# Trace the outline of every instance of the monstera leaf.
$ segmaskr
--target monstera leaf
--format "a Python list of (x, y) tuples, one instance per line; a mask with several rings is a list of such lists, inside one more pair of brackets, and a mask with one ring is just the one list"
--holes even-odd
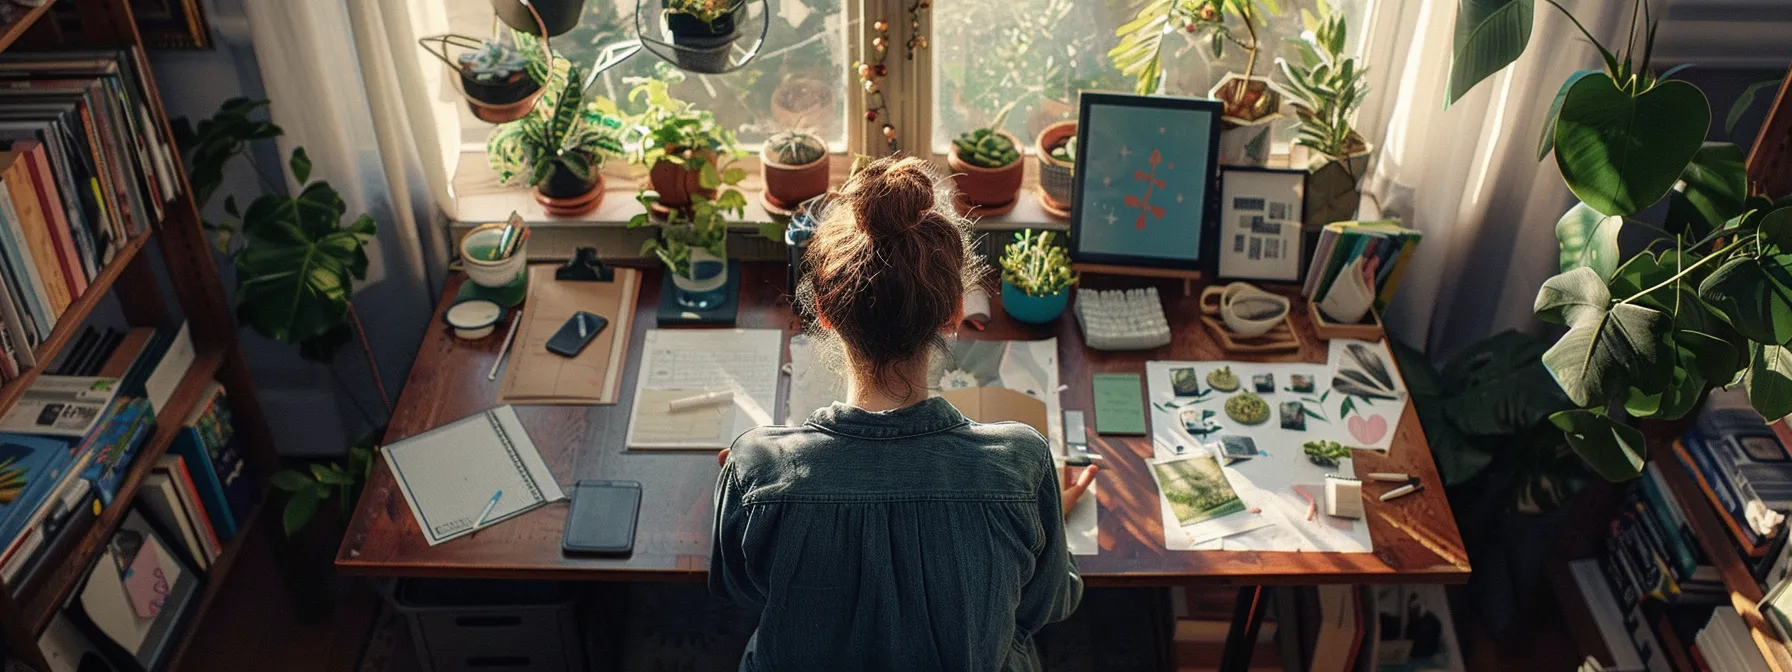
[[(236, 258), (239, 281), (236, 296), (238, 318), (264, 336), (285, 343), (299, 343), (330, 334), (340, 326), (348, 309), (353, 280), (365, 278), (368, 262), (364, 247), (377, 230), (374, 220), (365, 214), (344, 226), (339, 222), (344, 209), (340, 196), (323, 181), (308, 186), (298, 198), (263, 196), (244, 214), (250, 241)], [(270, 214), (260, 219), (249, 218), (258, 208)]]
[(1703, 93), (1694, 85), (1678, 80), (1662, 81), (1645, 90), (1633, 93), (1621, 87), (1609, 76), (1590, 76), (1578, 79), (1567, 90), (1555, 129), (1555, 159), (1565, 182), (1580, 200), (1605, 215), (1630, 216), (1654, 203), (1667, 194), (1702, 145), (1711, 114)]
[(1602, 413), (1583, 409), (1573, 409), (1555, 414), (1550, 418), (1551, 422), (1564, 431), (1573, 450), (1602, 477), (1613, 482), (1628, 480), (1639, 476), (1645, 462), (1646, 449), (1643, 435), (1640, 430), (1616, 422)]
[(1534, 10), (1534, 0), (1460, 0), (1454, 26), (1454, 36), (1446, 105), (1455, 103), (1475, 85), (1511, 63), (1522, 54), (1531, 36)]
[(1569, 325), (1569, 330), (1541, 358), (1559, 385), (1576, 405), (1584, 407), (1600, 405), (1633, 386), (1653, 394), (1667, 384), (1671, 372), (1663, 365), (1667, 363), (1665, 336), (1672, 321), (1660, 311), (1629, 303), (1611, 304), (1611, 296), (1603, 280), (1593, 270), (1583, 267), (1550, 278), (1541, 288), (1533, 309), (1540, 318)]
[(1580, 267), (1592, 268), (1602, 279), (1610, 279), (1616, 270), (1620, 256), (1618, 237), (1623, 225), (1623, 217), (1603, 215), (1584, 203), (1577, 203), (1557, 222), (1555, 230), (1558, 241), (1560, 270), (1564, 272)]
[(1544, 420), (1551, 414), (1569, 407), (1570, 403), (1553, 382), (1540, 360), (1547, 347), (1534, 336), (1509, 330), (1479, 342), (1453, 357), (1440, 374), (1448, 395), (1444, 407), (1452, 423), (1465, 433), (1477, 436), (1497, 436), (1518, 434)]

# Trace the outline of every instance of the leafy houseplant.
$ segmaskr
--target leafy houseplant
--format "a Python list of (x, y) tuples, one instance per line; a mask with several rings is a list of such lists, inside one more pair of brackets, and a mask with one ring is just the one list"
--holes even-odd
[(632, 162), (649, 168), (650, 185), (658, 198), (649, 202), (656, 211), (691, 208), (697, 195), (718, 202), (717, 189), (726, 184), (736, 184), (745, 178), (745, 169), (726, 165), (743, 156), (733, 133), (720, 125), (711, 112), (697, 109), (691, 104), (670, 95), (670, 84), (683, 80), (684, 74), (662, 66), (654, 78), (631, 78), (624, 80), (633, 85), (629, 98), (632, 103), (645, 103), (645, 109), (633, 119), (644, 135), (630, 156)]
[(588, 103), (584, 100), (582, 67), (556, 57), (543, 95), (528, 115), (496, 128), (488, 138), (488, 159), (503, 183), (525, 174), (538, 199), (550, 214), (566, 216), (582, 214), (596, 208), (603, 197), (602, 167), (607, 153), (620, 154), (623, 150), (620, 139), (623, 124), (613, 104), (600, 97)]
[[(1244, 73), (1226, 75), (1208, 94), (1224, 104), (1220, 158), (1227, 165), (1263, 165), (1269, 159), (1269, 125), (1280, 117), (1281, 95), (1267, 79), (1255, 76), (1255, 65), (1261, 46), (1259, 28), (1265, 14), (1280, 14), (1276, 0), (1151, 0), (1143, 5), (1133, 20), (1115, 29), (1121, 41), (1108, 55), (1124, 74), (1134, 77), (1136, 93), (1149, 94), (1158, 92), (1163, 76), (1162, 60), (1165, 36), (1176, 33), (1207, 36), (1214, 58), (1222, 58), (1227, 42), (1248, 53)], [(1228, 21), (1235, 16), (1240, 24), (1236, 29)]]
[(811, 132), (800, 130), (786, 130), (770, 137), (763, 145), (761, 155), (762, 177), (765, 183), (764, 198), (769, 209), (785, 212), (792, 211), (804, 201), (827, 192), (829, 173), (828, 147), (822, 139)]
[(271, 481), (274, 487), (290, 494), (282, 515), (283, 531), (290, 537), (308, 525), (315, 517), (321, 503), (334, 500), (343, 516), (351, 514), (373, 466), (373, 457), (378, 449), (370, 439), (350, 448), (345, 463), (312, 464), (307, 471), (284, 469), (273, 474)]
[(1005, 311), (1013, 318), (1031, 324), (1048, 323), (1060, 316), (1067, 306), (1070, 286), (1076, 279), (1066, 250), (1062, 244), (1054, 241), (1054, 233), (1050, 231), (1035, 233), (1029, 229), (1015, 234), (1015, 240), (1007, 246), (999, 262), (1002, 272), (1002, 300)]
[(1047, 210), (1062, 216), (1068, 216), (1074, 197), (1074, 172), (1078, 125), (1077, 120), (1067, 120), (1054, 123), (1044, 128), (1037, 137), (1034, 148), (1039, 170), (1040, 192), (1041, 202)]
[(723, 72), (727, 67), (729, 51), (738, 35), (736, 20), (742, 13), (746, 5), (745, 0), (661, 0), (673, 44), (677, 46), (676, 59), (680, 67), (697, 72), (711, 74)]
[(1367, 69), (1358, 65), (1355, 58), (1343, 55), (1348, 29), (1344, 18), (1320, 2), (1321, 18), (1302, 10), (1309, 37), (1298, 42), (1299, 63), (1277, 59), (1290, 90), (1299, 124), (1296, 143), (1316, 154), (1307, 188), (1309, 206), (1304, 209), (1306, 223), (1311, 227), (1354, 218), (1360, 200), (1359, 183), (1366, 169), (1371, 147), (1353, 126), (1355, 116), (1368, 91), (1363, 79)]
[[(1630, 39), (1621, 55), (1581, 31), (1598, 49), (1606, 68), (1572, 74), (1550, 105), (1538, 158), (1553, 154), (1566, 185), (1581, 200), (1556, 225), (1562, 272), (1543, 283), (1534, 306), (1539, 318), (1567, 325), (1568, 330), (1540, 358), (1575, 407), (1549, 416), (1576, 452), (1601, 476), (1615, 481), (1637, 476), (1646, 458), (1643, 432), (1618, 416), (1674, 421), (1693, 411), (1711, 388), (1743, 383), (1754, 406), (1766, 418), (1779, 419), (1792, 411), (1792, 207), (1776, 206), (1772, 195), (1753, 193), (1744, 172), (1741, 149), (1729, 143), (1703, 143), (1712, 114), (1698, 87), (1654, 74), (1648, 66), (1656, 29), (1646, 3), (1637, 0)], [(1448, 98), (1455, 102), (1477, 82), (1517, 59), (1528, 40), (1532, 0), (1467, 3), (1459, 14)], [(1626, 258), (1617, 243), (1624, 227), (1653, 233), (1649, 246)], [(1664, 197), (1669, 200), (1666, 219), (1658, 227), (1633, 218)], [(1571, 13), (1547, 0), (1580, 28)]]
[(983, 214), (1001, 214), (1011, 209), (1017, 200), (1024, 167), (1020, 162), (1020, 142), (1013, 136), (1001, 128), (1013, 107), (1011, 102), (1001, 110), (988, 125), (962, 134), (954, 140), (948, 158), (962, 204), (983, 209)]
[[(665, 219), (659, 222), (659, 235), (644, 242), (640, 254), (657, 258), (667, 267), (675, 290), (675, 299), (686, 309), (703, 310), (723, 304), (727, 298), (723, 293), (730, 268), (726, 247), (728, 232), (727, 215), (732, 214), (737, 218), (744, 216), (745, 198), (738, 189), (728, 188), (714, 200), (700, 194), (693, 196), (693, 201), (687, 208), (673, 208), (666, 211)], [(645, 211), (632, 217), (627, 227), (634, 229), (654, 224), (653, 214), (658, 194), (644, 189), (637, 197)]]
[[(283, 535), (275, 540), (280, 558), (279, 564), (290, 599), (303, 622), (326, 621), (334, 606), (335, 578), (334, 558), (356, 504), (370, 475), (378, 448), (370, 436), (351, 446), (344, 462), (312, 463), (306, 470), (284, 469), (272, 474), (271, 483), (276, 489), (285, 493), (287, 498), (282, 514)], [(330, 501), (336, 502), (333, 512), (321, 505)]]

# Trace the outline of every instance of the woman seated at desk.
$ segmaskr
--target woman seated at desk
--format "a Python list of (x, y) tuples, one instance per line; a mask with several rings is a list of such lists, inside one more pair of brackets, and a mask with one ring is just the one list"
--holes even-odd
[(1082, 581), (1067, 549), (1062, 517), (1094, 478), (1092, 467), (1062, 492), (1045, 437), (1022, 423), (977, 424), (923, 387), (930, 358), (961, 319), (963, 290), (982, 276), (964, 220), (954, 213), (951, 184), (921, 159), (877, 160), (849, 181), (807, 250), (811, 270), (796, 300), (827, 340), (838, 342), (849, 381), (848, 401), (818, 411), (801, 426), (760, 428), (746, 433), (721, 455), (710, 578), (711, 590), (761, 612), (758, 630), (748, 644), (740, 669), (1038, 670), (1040, 661), (1032, 637), (1045, 624), (1067, 618), (1081, 601)]

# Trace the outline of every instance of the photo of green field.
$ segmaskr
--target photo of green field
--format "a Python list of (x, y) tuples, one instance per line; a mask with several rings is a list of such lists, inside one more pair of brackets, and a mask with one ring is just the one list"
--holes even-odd
[(1245, 507), (1227, 481), (1218, 462), (1212, 456), (1200, 456), (1180, 460), (1151, 464), (1162, 495), (1169, 504), (1179, 523), (1184, 526), (1243, 511)]

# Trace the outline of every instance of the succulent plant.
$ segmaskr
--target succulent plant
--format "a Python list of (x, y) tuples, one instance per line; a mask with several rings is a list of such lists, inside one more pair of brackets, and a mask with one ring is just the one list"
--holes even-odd
[(1011, 102), (999, 112), (988, 126), (961, 134), (954, 142), (960, 160), (975, 166), (991, 169), (1001, 168), (1017, 162), (1020, 157), (1019, 150), (1010, 137), (999, 132), (1013, 106)]
[(1035, 233), (1029, 229), (1015, 234), (1015, 241), (1006, 247), (999, 263), (1002, 270), (1002, 279), (1032, 298), (1051, 296), (1063, 291), (1077, 279), (1064, 246), (1053, 242), (1054, 233), (1050, 231)]
[(1050, 151), (1051, 156), (1055, 159), (1066, 162), (1074, 163), (1076, 158), (1077, 144), (1077, 138), (1072, 136), (1063, 144), (1055, 148)]
[(529, 60), (512, 43), (486, 39), (480, 49), (470, 51), (460, 54), (458, 58), (461, 70), (480, 83), (497, 83), (509, 80), (516, 74), (525, 72), (529, 65)]
[(773, 135), (766, 141), (767, 154), (780, 164), (788, 166), (806, 166), (822, 158), (827, 152), (827, 145), (822, 139), (810, 132), (799, 130), (786, 130)]

